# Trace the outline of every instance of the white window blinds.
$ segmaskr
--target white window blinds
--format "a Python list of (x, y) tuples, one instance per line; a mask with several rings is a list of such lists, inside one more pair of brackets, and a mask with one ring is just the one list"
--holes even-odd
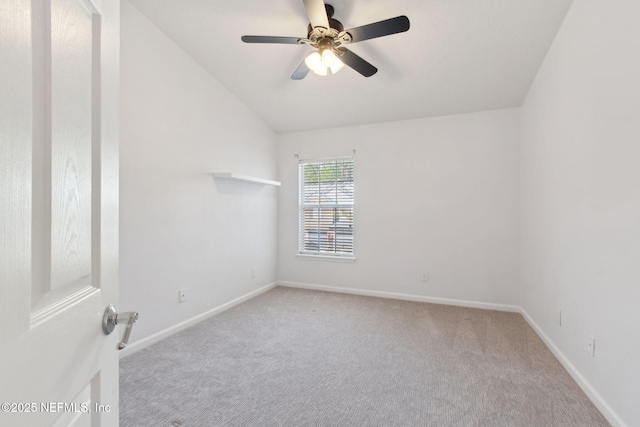
[(299, 253), (306, 254), (353, 257), (354, 253), (354, 162), (352, 157), (337, 158), (307, 161), (300, 161), (299, 168)]

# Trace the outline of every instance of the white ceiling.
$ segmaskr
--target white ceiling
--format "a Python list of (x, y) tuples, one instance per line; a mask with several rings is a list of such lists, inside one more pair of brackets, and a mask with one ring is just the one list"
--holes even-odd
[(334, 18), (342, 22), (346, 29), (402, 15), (409, 16), (411, 27), (408, 32), (365, 41), (348, 46), (350, 50), (372, 63), (380, 71), (366, 79), (347, 66), (334, 76), (320, 77), (311, 73), (302, 81), (289, 80), (291, 75), (312, 48), (300, 45), (244, 44), (240, 39), (242, 35), (263, 35), (305, 37), (308, 21), (302, 0), (129, 0), (136, 7), (235, 95), (279, 133), (507, 108), (520, 106), (535, 75), (570, 5), (572, 0), (324, 0), (335, 7)]

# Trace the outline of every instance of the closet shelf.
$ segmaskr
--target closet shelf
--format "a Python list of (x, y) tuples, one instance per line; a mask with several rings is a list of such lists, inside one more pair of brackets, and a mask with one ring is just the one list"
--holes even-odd
[(216, 178), (227, 179), (255, 183), (269, 185), (277, 186), (281, 186), (281, 182), (243, 175), (227, 172), (222, 172), (218, 173), (213, 173), (213, 177)]

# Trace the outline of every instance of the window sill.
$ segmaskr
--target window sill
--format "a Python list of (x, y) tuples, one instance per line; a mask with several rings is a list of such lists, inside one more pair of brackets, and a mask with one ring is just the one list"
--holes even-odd
[(354, 263), (357, 259), (354, 257), (344, 257), (334, 256), (320, 255), (302, 254), (298, 253), (296, 256), (298, 259), (316, 261), (340, 262), (343, 263)]

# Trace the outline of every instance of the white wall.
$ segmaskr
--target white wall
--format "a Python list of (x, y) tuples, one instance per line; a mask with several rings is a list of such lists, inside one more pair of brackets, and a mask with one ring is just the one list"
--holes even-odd
[[(518, 150), (519, 122), (516, 109), (279, 135), (278, 156), (279, 177), (282, 182), (279, 203), (278, 279), (282, 281), (503, 304), (517, 304)], [(318, 158), (350, 154), (355, 148), (355, 244), (356, 262), (352, 264), (321, 261), (310, 261), (297, 258), (297, 163), (294, 153), (303, 158)], [(429, 272), (429, 282), (420, 281), (422, 271)]]
[[(640, 1), (581, 0), (574, 2), (553, 44), (525, 101), (522, 112), (522, 291), (521, 302), (526, 311), (566, 358), (597, 392), (609, 408), (601, 406), (615, 423), (640, 426), (640, 217), (640, 24)], [(596, 337), (596, 354), (594, 359), (586, 351), (588, 334)], [(554, 324), (556, 310), (562, 310), (562, 327)]]
[[(277, 190), (273, 187), (213, 180), (211, 172), (228, 171), (272, 179), (276, 179), (276, 134), (126, 1), (122, 3), (121, 140), (121, 257), (120, 264), (121, 310), (138, 310), (141, 318), (133, 330), (132, 342), (168, 328), (272, 282), (276, 281)], [(188, 290), (188, 302), (178, 303), (178, 289)], [(251, 279), (251, 267), (257, 267), (257, 278)]]

